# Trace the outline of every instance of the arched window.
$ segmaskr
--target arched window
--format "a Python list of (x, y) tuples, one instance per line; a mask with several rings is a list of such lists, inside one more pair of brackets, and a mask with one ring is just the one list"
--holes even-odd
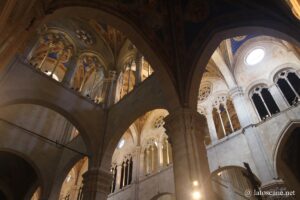
[(145, 147), (144, 156), (144, 166), (145, 174), (147, 175), (153, 173), (157, 171), (158, 163), (158, 152), (157, 143), (154, 139), (150, 139), (148, 142), (146, 149)]
[(213, 118), (217, 134), (218, 138), (218, 139), (222, 139), (225, 135), (224, 129), (223, 126), (218, 110), (215, 108), (214, 107), (212, 112), (213, 114)]
[(121, 171), (120, 188), (121, 189), (126, 186), (131, 184), (132, 180), (133, 164), (132, 157), (129, 158), (127, 158), (124, 162), (123, 160)]
[(125, 185), (124, 182), (125, 184), (125, 162), (122, 163), (121, 172), (120, 187), (121, 190)]
[(275, 78), (275, 82), (280, 89), (285, 98), (290, 105), (292, 105), (298, 102), (300, 98), (299, 99), (300, 91), (300, 81), (299, 77), (296, 73), (295, 71), (288, 69), (278, 73)]
[(135, 76), (135, 72), (133, 69), (132, 62), (129, 62), (131, 63), (127, 63), (124, 67), (124, 68), (123, 72), (119, 75), (121, 76), (119, 79), (119, 95), (118, 93), (119, 99), (123, 98), (123, 96), (127, 95), (134, 87), (136, 83)]
[(129, 164), (129, 170), (128, 177), (129, 175), (128, 181), (128, 185), (132, 183), (132, 180), (133, 176), (132, 178), (133, 172), (133, 162), (132, 157), (128, 160)]
[(213, 107), (212, 113), (215, 126), (218, 138), (219, 139), (220, 139), (234, 132), (239, 129), (240, 129), (240, 126), (238, 118), (233, 105), (230, 99), (227, 97), (223, 95), (224, 96), (218, 96), (215, 100), (213, 104), (214, 109)]
[(114, 192), (116, 188), (116, 184), (117, 172), (117, 166), (114, 166), (111, 170), (113, 178), (111, 188), (111, 193), (113, 193)]
[(227, 108), (229, 115), (232, 125), (234, 131), (236, 131), (240, 129), (241, 128), (240, 124), (236, 111), (232, 102), (229, 98), (226, 103)]
[(280, 111), (277, 105), (268, 89), (268, 88), (265, 87), (261, 85), (254, 87), (250, 93), (251, 98), (254, 105), (260, 117), (260, 119), (264, 119)]
[(163, 158), (163, 166), (167, 166), (171, 164), (172, 162), (172, 151), (170, 143), (169, 143), (167, 138), (164, 138), (163, 143), (162, 149), (163, 153), (162, 152)]

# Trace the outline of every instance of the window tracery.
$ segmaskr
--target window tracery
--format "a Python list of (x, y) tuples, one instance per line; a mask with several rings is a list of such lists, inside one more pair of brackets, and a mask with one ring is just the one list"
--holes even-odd
[(144, 152), (144, 170), (146, 175), (148, 175), (155, 172), (157, 170), (158, 158), (158, 154), (157, 141), (153, 138), (149, 139), (148, 139)]
[(300, 98), (300, 79), (296, 72), (294, 70), (290, 69), (286, 69), (278, 73), (277, 74), (275, 78), (275, 82), (277, 86), (278, 86), (286, 100), (290, 105), (293, 105), (299, 102)]
[(77, 38), (84, 42), (86, 45), (90, 45), (89, 46), (94, 44), (95, 42), (95, 41), (92, 36), (91, 33), (86, 30), (82, 29), (78, 29), (75, 31), (76, 33)]
[(154, 122), (153, 125), (154, 128), (158, 128), (163, 127), (164, 123), (165, 124), (164, 120), (164, 116), (160, 115), (162, 116), (157, 117)]
[(127, 155), (129, 156), (125, 157), (124, 161), (122, 163), (121, 171), (120, 188), (121, 189), (126, 186), (131, 184), (132, 180), (133, 164), (132, 156), (131, 155)]
[(258, 113), (261, 120), (263, 120), (280, 111), (276, 103), (268, 89), (268, 88), (262, 85), (257, 85), (259, 86), (254, 87), (250, 93), (250, 96), (255, 107)]
[(207, 85), (209, 84), (205, 85), (200, 88), (198, 98), (199, 102), (202, 102), (206, 100), (211, 93), (211, 85)]
[(231, 100), (225, 95), (221, 95), (216, 97), (213, 103), (213, 108), (212, 113), (215, 126), (217, 133), (218, 139), (220, 139), (234, 132), (239, 129), (240, 129), (240, 124), (235, 110)]

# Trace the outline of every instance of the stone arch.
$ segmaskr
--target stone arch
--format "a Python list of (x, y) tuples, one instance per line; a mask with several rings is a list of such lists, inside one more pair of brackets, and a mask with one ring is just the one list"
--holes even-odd
[(105, 70), (106, 74), (108, 69), (105, 67), (109, 66), (105, 63), (104, 59), (105, 60), (102, 55), (97, 52), (93, 50), (85, 50), (81, 52), (80, 53), (79, 58), (77, 62), (77, 65), (79, 60), (82, 56), (87, 55), (92, 55), (96, 57), (100, 62)]
[(133, 141), (134, 145), (139, 145), (140, 141), (140, 136), (138, 135), (138, 131), (136, 126), (134, 125), (132, 125), (129, 127), (130, 131)]
[(286, 63), (278, 66), (273, 70), (272, 71), (270, 74), (269, 79), (271, 81), (274, 83), (274, 82), (276, 75), (278, 75), (279, 72), (287, 69), (291, 69), (296, 71), (297, 74), (297, 68), (300, 68), (300, 66), (293, 63)]
[[(212, 182), (213, 188), (216, 192), (217, 190), (217, 195), (223, 199), (236, 199), (239, 197), (244, 196), (244, 192), (247, 190), (251, 190), (252, 191), (254, 189), (249, 179), (245, 177), (243, 173), (247, 171), (244, 167), (235, 165), (228, 165), (230, 166), (225, 166), (218, 169), (212, 172), (210, 178)], [(261, 183), (257, 176), (253, 172), (255, 180), (259, 183)]]
[(64, 165), (61, 165), (62, 167), (60, 171), (56, 174), (55, 184), (53, 184), (53, 188), (51, 190), (51, 198), (49, 199), (58, 199), (61, 189), (61, 188), (66, 177), (71, 169), (75, 166), (78, 161), (84, 157), (85, 156), (78, 154), (74, 154), (69, 160), (64, 163)]
[(295, 131), (300, 129), (300, 121), (294, 121), (292, 122), (291, 122), (284, 128), (277, 141), (273, 151), (273, 156), (275, 172), (277, 176), (277, 177), (281, 178), (285, 181), (288, 186), (295, 190), (297, 195), (300, 191), (300, 184), (297, 180), (288, 167), (285, 166), (288, 164), (285, 164), (283, 159), (282, 156), (284, 152), (286, 145), (287, 145), (290, 138), (294, 132)]
[[(162, 106), (155, 105), (151, 105), (151, 106), (143, 108), (141, 109), (143, 110), (135, 110), (139, 112), (135, 112), (131, 111), (131, 112), (133, 115), (128, 116), (129, 120), (128, 119), (128, 123), (122, 125), (117, 129), (119, 130), (113, 130), (111, 129), (112, 132), (107, 134), (112, 135), (112, 136), (109, 141), (104, 150), (103, 154), (102, 167), (107, 170), (109, 170), (111, 166), (111, 161), (115, 148), (116, 148), (119, 141), (124, 133), (124, 132), (131, 126), (127, 124), (130, 123), (132, 124), (134, 121), (148, 112), (152, 110), (159, 109), (166, 109)], [(124, 115), (126, 112), (127, 111), (124, 111)], [(126, 124), (128, 125), (126, 128)]]
[[(119, 102), (119, 103), (112, 106), (108, 114), (107, 125), (109, 128), (106, 133), (106, 141), (103, 146), (102, 153), (104, 156), (103, 158), (105, 161), (101, 163), (103, 164), (105, 169), (109, 171), (112, 156), (115, 149), (120, 139), (124, 133), (133, 122), (140, 117), (146, 113), (152, 110), (157, 109), (164, 109), (169, 110), (169, 107), (166, 105), (164, 96), (162, 96), (162, 92), (158, 85), (157, 80), (156, 74), (153, 75), (145, 80), (143, 84), (138, 87)], [(143, 96), (143, 101), (139, 100)]]
[[(236, 165), (227, 165), (222, 167), (221, 167), (217, 169), (212, 172), (211, 171), (211, 176), (217, 175), (218, 173), (224, 170), (230, 169), (233, 168), (237, 168), (241, 170), (245, 170), (243, 171), (247, 170), (243, 167), (245, 166), (240, 165), (242, 166)], [(259, 180), (257, 175), (254, 174), (257, 180)]]
[(195, 47), (200, 44), (200, 36), (197, 38), (194, 46), (190, 48), (190, 51), (197, 51), (195, 58), (192, 62), (193, 70), (190, 71), (189, 80), (187, 84), (187, 101), (191, 107), (195, 107), (197, 104), (197, 95), (195, 92), (198, 88), (204, 71), (204, 67), (208, 62), (211, 56), (219, 44), (225, 39), (241, 35), (252, 34), (264, 35), (271, 36), (282, 39), (295, 44), (299, 45), (299, 41), (298, 37), (299, 33), (297, 29), (291, 30), (291, 26), (277, 21), (269, 20), (262, 20), (254, 19), (255, 23), (249, 19), (240, 19), (244, 21), (238, 23), (234, 21), (230, 24), (224, 25), (224, 27), (218, 27), (218, 31), (215, 31), (210, 39), (203, 43), (205, 45), (201, 47)]
[(51, 14), (47, 15), (45, 18), (40, 21), (40, 25), (41, 24), (49, 20), (53, 20), (61, 18), (74, 17), (81, 17), (89, 19), (94, 18), (99, 20), (103, 23), (112, 25), (125, 34), (147, 59), (150, 64), (158, 75), (159, 81), (164, 91), (167, 95), (171, 97), (169, 103), (170, 107), (176, 108), (179, 104), (179, 99), (170, 74), (166, 69), (166, 64), (158, 54), (155, 50), (155, 47), (144, 34), (140, 31), (138, 27), (126, 17), (121, 15), (120, 13), (116, 13), (111, 10), (107, 9), (103, 9), (97, 5), (88, 4), (84, 2), (78, 2), (76, 3), (72, 3), (60, 5), (59, 4), (55, 5), (51, 8)]
[(150, 199), (153, 200), (162, 200), (160, 199), (165, 200), (173, 200), (175, 199), (174, 194), (166, 192), (162, 193), (160, 193), (155, 195), (155, 196)]
[[(29, 189), (28, 187), (28, 190), (25, 195), (27, 195), (24, 197), (29, 197), (27, 196), (34, 194), (28, 194), (35, 191), (32, 190), (32, 187), (34, 187), (38, 185), (40, 185), (42, 189), (42, 194), (45, 193), (46, 188), (48, 187), (45, 176), (43, 174), (41, 170), (38, 166), (30, 157), (30, 155), (27, 155), (21, 152), (17, 151), (13, 149), (7, 148), (0, 148), (0, 152), (10, 154), (19, 158), (20, 159), (24, 161), (33, 169), (35, 174), (37, 175), (37, 179)], [(14, 191), (6, 191), (7, 194), (4, 195), (7, 195), (12, 196), (12, 192), (11, 194), (9, 193)], [(2, 183), (0, 183), (1, 185), (0, 187), (3, 187)]]
[(245, 88), (245, 94), (249, 99), (250, 97), (249, 95), (250, 93), (254, 88), (255, 87), (259, 85), (264, 85), (262, 86), (268, 87), (272, 85), (274, 83), (270, 81), (265, 79), (259, 79), (261, 80), (256, 80), (250, 84)]
[(70, 42), (73, 47), (74, 48), (72, 53), (77, 53), (78, 50), (77, 50), (74, 40), (74, 38), (63, 30), (59, 29), (61, 28), (53, 27), (48, 27), (48, 30), (46, 31), (53, 33), (60, 33), (64, 35), (68, 41), (69, 42)]
[[(83, 139), (87, 149), (87, 152), (90, 152), (91, 144), (90, 139), (87, 133), (87, 129), (82, 125), (82, 121), (81, 119), (76, 117), (75, 114), (70, 112), (65, 108), (60, 105), (53, 102), (47, 100), (47, 98), (42, 98), (43, 94), (42, 92), (39, 92), (39, 94), (35, 94), (34, 91), (22, 90), (16, 90), (8, 92), (3, 92), (2, 95), (6, 97), (2, 99), (0, 103), (0, 109), (2, 106), (2, 108), (10, 105), (25, 104), (30, 104), (39, 105), (54, 111), (58, 113), (64, 117), (75, 126), (81, 135)], [(26, 95), (26, 93), (29, 93), (33, 95)], [(47, 96), (45, 93), (45, 97)], [(27, 97), (30, 96), (32, 97)]]
[[(56, 177), (57, 177), (57, 181), (55, 185), (55, 190), (52, 190), (52, 195), (54, 194), (55, 196), (50, 196), (54, 199), (58, 199), (59, 196), (61, 192), (63, 185), (64, 181), (69, 173), (73, 168), (81, 159), (86, 158), (82, 155), (76, 154), (78, 155), (74, 155), (71, 159), (68, 160), (67, 164), (63, 166), (62, 170), (58, 173)], [(89, 160), (87, 160), (87, 164), (89, 165)], [(78, 175), (80, 175), (81, 169), (79, 173)], [(76, 181), (77, 181), (80, 179), (78, 178)]]

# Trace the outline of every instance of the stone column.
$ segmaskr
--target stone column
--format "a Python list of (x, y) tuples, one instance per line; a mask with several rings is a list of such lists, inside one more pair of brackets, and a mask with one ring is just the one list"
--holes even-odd
[(163, 142), (165, 141), (158, 141), (157, 149), (158, 151), (157, 150), (158, 156), (157, 154), (158, 158), (158, 170), (159, 172), (162, 168), (163, 170), (164, 165), (163, 154)]
[(219, 108), (217, 108), (217, 112), (219, 117), (219, 119), (221, 123), (222, 128), (224, 136), (225, 138), (227, 135), (224, 125), (223, 120), (221, 114), (221, 112)]
[(139, 146), (138, 145), (135, 149), (135, 151), (133, 155), (133, 164), (132, 179), (132, 183), (135, 183), (139, 181), (140, 167), (140, 161), (141, 147)]
[(233, 134), (234, 130), (232, 123), (231, 118), (231, 117), (229, 113), (226, 105), (225, 104), (224, 108), (228, 119), (230, 124), (230, 127)]
[(218, 138), (215, 125), (212, 114), (212, 111), (208, 111), (206, 115), (207, 123), (210, 136), (212, 143), (215, 143), (218, 139)]
[(148, 175), (150, 172), (150, 152), (149, 148), (151, 147), (147, 147), (146, 149), (146, 153), (145, 157), (146, 156), (144, 165), (145, 164), (146, 165), (145, 168), (145, 175)]
[(112, 179), (112, 177), (110, 173), (99, 169), (93, 168), (87, 171), (83, 176), (83, 200), (106, 200), (108, 195), (110, 191), (110, 187)]
[(192, 199), (192, 194), (197, 191), (201, 193), (203, 199), (215, 200), (212, 190), (210, 176), (210, 172), (208, 162), (206, 148), (204, 142), (204, 138), (207, 131), (207, 126), (205, 117), (201, 115), (197, 112), (189, 109), (182, 108), (166, 117), (164, 126), (172, 144), (174, 177), (175, 182), (176, 200), (185, 200)]
[(71, 87), (72, 86), (72, 82), (77, 71), (78, 66), (77, 63), (78, 59), (78, 55), (73, 55), (70, 59), (67, 64), (67, 70), (62, 81), (67, 87)]
[(126, 168), (127, 164), (125, 161), (123, 164), (123, 178), (122, 183), (123, 187), (121, 188), (124, 188), (127, 184), (126, 185), (127, 175)]
[(116, 181), (115, 188), (115, 192), (119, 190), (120, 190), (121, 180), (122, 165), (117, 165), (117, 172)]
[(253, 114), (255, 114), (255, 112), (252, 108), (252, 111), (250, 107), (249, 105), (248, 107), (245, 98), (245, 96), (243, 92), (241, 87), (237, 87), (232, 89), (231, 89), (229, 93), (232, 99), (233, 104), (239, 120), (240, 124), (242, 128), (247, 126), (253, 123), (254, 119), (250, 116)]
[(277, 84), (276, 86), (275, 84), (268, 88), (268, 89), (273, 98), (280, 110), (281, 111), (287, 109), (289, 106), (287, 102), (285, 100), (282, 94), (279, 90), (280, 90), (277, 86)]
[(136, 59), (135, 58), (136, 70), (136, 75), (135, 73), (136, 79), (136, 86), (140, 83), (142, 82), (142, 78), (143, 62), (143, 58), (141, 53), (139, 52), (137, 52)]

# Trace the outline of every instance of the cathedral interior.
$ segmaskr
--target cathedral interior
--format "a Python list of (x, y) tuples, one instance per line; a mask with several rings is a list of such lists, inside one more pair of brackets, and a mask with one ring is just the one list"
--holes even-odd
[(214, 200), (296, 200), (300, 198), (300, 84), (300, 0), (294, 0), (124, 0), (0, 0), (0, 200)]

